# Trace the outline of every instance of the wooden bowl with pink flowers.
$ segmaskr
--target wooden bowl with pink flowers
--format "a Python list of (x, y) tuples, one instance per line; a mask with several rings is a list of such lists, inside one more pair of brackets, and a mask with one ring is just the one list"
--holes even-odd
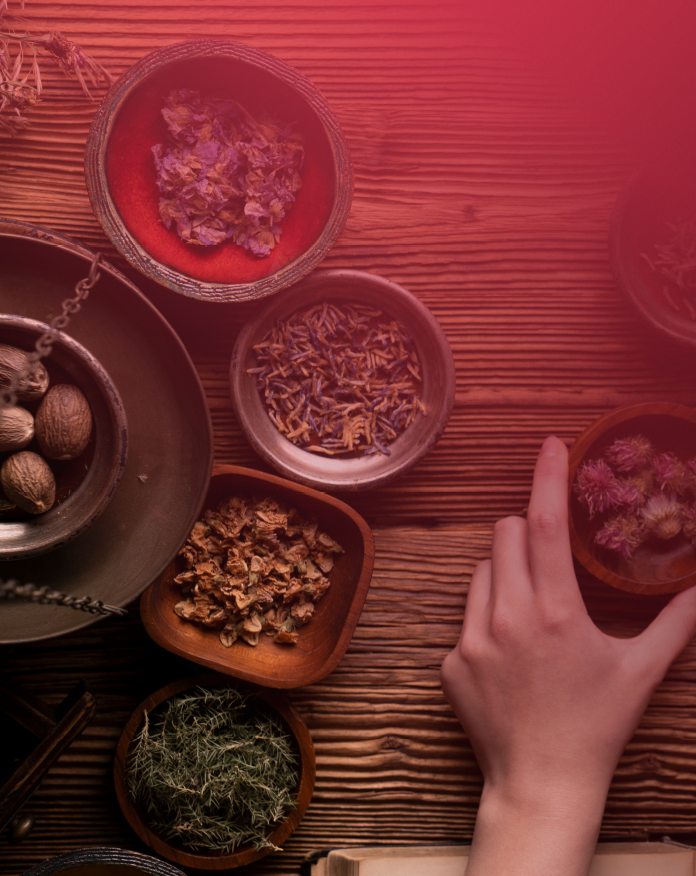
[(672, 403), (645, 403), (611, 411), (590, 425), (576, 440), (570, 451), (569, 492), (569, 519), (571, 543), (575, 557), (591, 574), (614, 587), (630, 592), (650, 595), (674, 593), (696, 584), (696, 410)]

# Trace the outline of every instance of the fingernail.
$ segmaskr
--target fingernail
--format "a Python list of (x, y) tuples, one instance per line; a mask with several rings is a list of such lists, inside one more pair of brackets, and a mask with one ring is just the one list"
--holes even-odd
[(542, 457), (553, 457), (558, 455), (562, 452), (561, 448), (564, 446), (560, 440), (554, 436), (550, 436), (543, 443), (539, 456)]

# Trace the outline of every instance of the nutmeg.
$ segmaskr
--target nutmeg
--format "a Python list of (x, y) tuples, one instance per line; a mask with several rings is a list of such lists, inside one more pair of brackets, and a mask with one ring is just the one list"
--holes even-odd
[(51, 508), (55, 501), (56, 483), (51, 469), (42, 457), (30, 451), (20, 451), (7, 458), (0, 469), (0, 483), (7, 498), (21, 509), (33, 514), (40, 514)]
[[(26, 363), (27, 352), (18, 348), (4, 344), (0, 344), (0, 387), (7, 388), (11, 385), (14, 376), (24, 368)], [(29, 401), (41, 398), (45, 393), (49, 384), (49, 377), (45, 367), (37, 361), (30, 376), (24, 379), (23, 383), (17, 391), (17, 398), (21, 401)]]
[(23, 408), (15, 406), (5, 408), (0, 410), (0, 451), (3, 452), (20, 450), (28, 445), (34, 436), (34, 419), (30, 412)]
[(43, 399), (36, 414), (35, 433), (42, 453), (48, 458), (58, 460), (68, 460), (76, 458), (84, 451), (88, 443), (92, 428), (92, 416), (89, 404), (83, 394), (76, 386), (68, 384), (57, 384), (50, 389)]

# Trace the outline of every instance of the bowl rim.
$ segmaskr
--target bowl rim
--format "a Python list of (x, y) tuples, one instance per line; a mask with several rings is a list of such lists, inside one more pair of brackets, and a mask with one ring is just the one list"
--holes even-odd
[(127, 758), (134, 737), (141, 725), (144, 711), (150, 712), (171, 697), (195, 687), (230, 687), (251, 693), (262, 700), (280, 715), (296, 742), (299, 754), (300, 780), (297, 792), (297, 805), (267, 838), (276, 845), (285, 842), (298, 826), (307, 810), (313, 793), (316, 775), (316, 759), (313, 742), (307, 726), (290, 701), (278, 692), (244, 685), (224, 675), (208, 673), (184, 678), (159, 688), (138, 705), (129, 718), (119, 738), (114, 763), (114, 784), (119, 805), (126, 820), (142, 841), (159, 854), (178, 864), (199, 869), (220, 870), (230, 869), (251, 863), (269, 854), (273, 850), (269, 848), (256, 850), (249, 842), (233, 853), (218, 857), (174, 848), (149, 829), (128, 795), (126, 782)]
[(59, 876), (65, 870), (90, 864), (126, 865), (135, 867), (154, 876), (185, 876), (182, 871), (165, 862), (139, 852), (112, 847), (90, 847), (82, 849), (78, 849), (49, 858), (35, 865), (25, 872), (22, 876)]
[[(212, 302), (232, 302), (254, 300), (271, 295), (301, 279), (325, 258), (345, 225), (351, 207), (354, 185), (354, 175), (348, 146), (337, 119), (323, 96), (313, 83), (289, 64), (266, 52), (243, 43), (224, 39), (200, 39), (176, 43), (153, 51), (135, 63), (111, 88), (99, 106), (88, 135), (85, 152), (85, 176), (93, 212), (112, 243), (131, 264), (148, 277), (170, 289), (186, 296)], [(113, 126), (122, 103), (148, 76), (168, 64), (183, 60), (215, 56), (229, 57), (271, 73), (300, 94), (320, 120), (329, 142), (334, 161), (335, 187), (333, 207), (324, 230), (309, 249), (270, 276), (248, 283), (222, 283), (198, 280), (152, 257), (125, 227), (110, 193), (106, 172), (106, 153)]]
[(587, 550), (576, 528), (571, 504), (573, 487), (576, 472), (591, 446), (610, 428), (641, 416), (653, 415), (674, 416), (696, 425), (696, 410), (680, 404), (667, 402), (647, 402), (622, 407), (609, 411), (590, 424), (576, 439), (569, 451), (568, 500), (568, 520), (572, 552), (581, 565), (591, 574), (602, 581), (620, 590), (643, 595), (660, 595), (680, 592), (696, 584), (696, 571), (684, 576), (660, 583), (650, 584), (627, 578), (609, 569)]
[[(307, 496), (333, 507), (351, 519), (359, 532), (363, 543), (363, 558), (353, 597), (336, 642), (330, 655), (317, 670), (300, 674), (295, 678), (273, 677), (251, 670), (226, 663), (213, 656), (195, 655), (171, 640), (161, 628), (156, 616), (155, 608), (167, 569), (143, 594), (140, 603), (141, 618), (148, 635), (161, 647), (173, 653), (220, 673), (238, 678), (245, 682), (261, 685), (267, 688), (288, 689), (306, 686), (320, 681), (334, 670), (342, 660), (349, 646), (356, 628), (370, 587), (375, 557), (375, 544), (371, 529), (359, 513), (337, 498), (275, 475), (240, 466), (215, 464), (210, 481), (211, 486), (214, 477), (227, 475), (252, 477), (272, 487), (280, 487), (300, 497)], [(175, 556), (169, 568), (176, 562)]]
[[(61, 330), (53, 343), (64, 350), (85, 369), (91, 373), (100, 390), (100, 394), (109, 412), (109, 431), (114, 444), (114, 454), (109, 476), (104, 479), (94, 499), (67, 531), (57, 535), (39, 538), (40, 530), (25, 536), (25, 541), (14, 547), (7, 547), (0, 542), (0, 562), (36, 557), (64, 546), (80, 535), (101, 516), (113, 498), (123, 477), (128, 455), (128, 427), (125, 409), (118, 390), (110, 376), (95, 356), (72, 336)], [(40, 321), (19, 315), (1, 313), (0, 318), (0, 332), (5, 328), (27, 330), (38, 337), (51, 331), (50, 326)], [(67, 512), (82, 494), (86, 479), (82, 480), (72, 493), (61, 502), (60, 509)], [(52, 508), (58, 508), (57, 502)], [(95, 434), (100, 435), (97, 428)]]
[[(401, 285), (374, 273), (350, 269), (323, 269), (315, 272), (277, 298), (242, 326), (233, 350), (230, 365), (230, 390), (232, 405), (245, 436), (257, 454), (285, 477), (321, 491), (360, 491), (384, 486), (411, 469), (433, 449), (445, 430), (454, 407), (456, 383), (456, 373), (453, 354), (443, 329), (430, 309), (411, 292)], [(261, 440), (244, 401), (244, 388), (252, 379), (245, 372), (245, 361), (253, 338), (263, 325), (272, 323), (278, 313), (287, 309), (302, 309), (304, 297), (309, 294), (308, 307), (314, 304), (314, 289), (326, 286), (328, 299), (333, 295), (330, 287), (342, 284), (373, 291), (403, 302), (416, 316), (422, 332), (424, 328), (441, 355), (439, 365), (443, 373), (437, 409), (429, 412), (429, 428), (426, 436), (419, 440), (413, 451), (397, 462), (385, 465), (381, 472), (374, 472), (327, 475), (309, 472), (302, 467), (302, 456), (312, 456), (286, 440), (277, 445), (283, 449), (278, 453)], [(266, 416), (265, 408), (258, 394), (250, 393), (255, 400), (252, 404)], [(364, 456), (353, 460), (338, 460), (343, 465), (348, 463), (364, 464)], [(336, 296), (350, 301), (350, 293), (341, 290)], [(427, 359), (420, 363), (424, 369), (428, 367)], [(390, 306), (380, 304), (386, 312)], [(408, 434), (406, 430), (397, 440)], [(417, 343), (416, 333), (412, 332)]]
[(615, 282), (634, 311), (654, 330), (676, 341), (682, 349), (696, 347), (696, 322), (688, 321), (660, 303), (637, 271), (636, 266), (637, 262), (629, 256), (629, 242), (626, 238), (627, 218), (631, 212), (632, 201), (652, 175), (660, 176), (654, 161), (644, 164), (630, 175), (617, 196), (610, 218), (608, 244), (610, 265)]

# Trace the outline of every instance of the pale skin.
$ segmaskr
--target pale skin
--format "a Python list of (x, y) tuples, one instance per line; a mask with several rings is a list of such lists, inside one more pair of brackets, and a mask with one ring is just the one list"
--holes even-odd
[(466, 876), (586, 876), (597, 839), (609, 785), (621, 753), (634, 732), (652, 694), (673, 661), (696, 632), (696, 587), (676, 595), (646, 630), (634, 639), (617, 639), (600, 632), (586, 612), (573, 567), (567, 520), (568, 459), (565, 444), (553, 437), (546, 440), (537, 461), (527, 519), (508, 517), (495, 525), (491, 560), (480, 564), (472, 577), (460, 641), (444, 661), (441, 672), (443, 690), (469, 737), (485, 779)]

